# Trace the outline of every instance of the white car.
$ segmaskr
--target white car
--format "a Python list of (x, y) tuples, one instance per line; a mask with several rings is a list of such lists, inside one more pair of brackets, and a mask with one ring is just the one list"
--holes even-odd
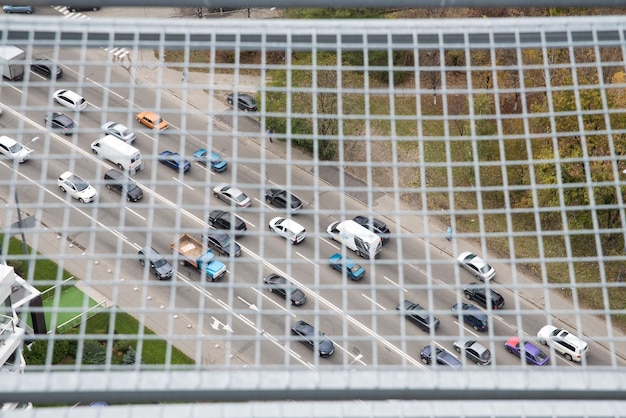
[(549, 346), (557, 352), (561, 354), (569, 361), (574, 361), (578, 362), (582, 361), (582, 357), (586, 356), (589, 350), (588, 343), (582, 340), (575, 335), (561, 328), (550, 325), (546, 325), (541, 328), (537, 334), (539, 341), (543, 344)]
[(269, 229), (274, 232), (282, 236), (293, 244), (297, 244), (301, 242), (305, 239), (306, 233), (305, 228), (301, 225), (293, 220), (280, 217), (275, 217), (269, 221)]
[(231, 186), (225, 183), (223, 183), (216, 186), (213, 190), (215, 196), (224, 201), (228, 203), (231, 203), (238, 207), (242, 208), (250, 206), (251, 200), (247, 195), (237, 188)]
[(15, 140), (7, 136), (0, 136), (0, 153), (8, 156), (15, 161), (22, 163), (29, 159), (30, 155), (33, 151), (25, 146), (19, 143)]
[(63, 89), (54, 92), (53, 97), (54, 101), (62, 105), (71, 109), (79, 111), (85, 109), (87, 105), (86, 101), (83, 97), (72, 91)]
[(131, 129), (124, 125), (113, 121), (109, 121), (102, 125), (102, 130), (108, 135), (112, 135), (125, 142), (130, 144), (136, 139), (136, 135)]
[(457, 258), (459, 264), (463, 267), (478, 279), (482, 281), (488, 281), (492, 279), (496, 275), (495, 269), (488, 264), (478, 256), (468, 251), (467, 251), (460, 254)]
[(87, 182), (78, 176), (68, 171), (67, 171), (59, 176), (58, 185), (61, 191), (69, 193), (71, 197), (84, 203), (93, 202), (96, 196), (96, 190)]

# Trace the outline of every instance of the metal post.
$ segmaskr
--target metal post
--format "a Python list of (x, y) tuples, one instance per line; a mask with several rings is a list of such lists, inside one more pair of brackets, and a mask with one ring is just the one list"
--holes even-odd
[(19, 208), (19, 202), (18, 198), (17, 189), (15, 189), (15, 194), (14, 192), (15, 197), (16, 207), (18, 219), (18, 223), (20, 226), (20, 232), (23, 246), (24, 254), (28, 256), (28, 252), (24, 231), (24, 226), (22, 222), (22, 218), (20, 209)]

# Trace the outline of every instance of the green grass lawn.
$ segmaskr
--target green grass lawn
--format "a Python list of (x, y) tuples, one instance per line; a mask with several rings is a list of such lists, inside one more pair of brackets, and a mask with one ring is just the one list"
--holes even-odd
[[(91, 308), (97, 305), (97, 302), (90, 298), (80, 290), (74, 286), (64, 286), (42, 295), (43, 301), (43, 306), (45, 310), (44, 314), (46, 319), (46, 323), (49, 330), (54, 326), (55, 328), (61, 326), (71, 320), (73, 325), (80, 322), (81, 314), (85, 313)], [(55, 306), (55, 293), (57, 289), (61, 292), (59, 296), (59, 304)], [(53, 318), (55, 321), (53, 325)], [(72, 321), (74, 318), (76, 322)]]

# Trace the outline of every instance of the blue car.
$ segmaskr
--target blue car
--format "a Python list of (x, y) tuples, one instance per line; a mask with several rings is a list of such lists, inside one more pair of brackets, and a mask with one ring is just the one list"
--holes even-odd
[(526, 363), (540, 366), (547, 364), (550, 358), (536, 346), (530, 342), (521, 342), (518, 337), (513, 337), (505, 342), (505, 348), (507, 351), (520, 357), (522, 356), (522, 350), (524, 353)]
[(34, 12), (34, 8), (31, 6), (9, 5), (4, 5), (3, 7), (3, 11), (8, 14), (15, 13), (23, 13), (30, 14)]
[(227, 168), (227, 163), (220, 155), (213, 151), (209, 151), (205, 149), (201, 148), (194, 153), (194, 157), (196, 161), (212, 168), (216, 172), (224, 172)]
[(175, 170), (180, 171), (186, 172), (190, 170), (191, 166), (190, 162), (177, 153), (167, 150), (160, 153), (158, 158), (160, 162), (171, 168)]
[(339, 271), (345, 271), (348, 278), (352, 280), (358, 280), (362, 279), (365, 273), (365, 269), (359, 264), (354, 261), (348, 257), (344, 259), (341, 254), (335, 252), (329, 259), (330, 266)]

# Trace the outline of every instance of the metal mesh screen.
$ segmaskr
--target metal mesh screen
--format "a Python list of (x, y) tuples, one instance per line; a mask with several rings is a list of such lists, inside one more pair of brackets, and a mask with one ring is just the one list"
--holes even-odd
[[(624, 18), (618, 17), (540, 19), (314, 21), (256, 20), (144, 20), (32, 16), (27, 20), (2, 16), (2, 43), (23, 49), (24, 80), (1, 82), (2, 133), (33, 150), (24, 164), (9, 158), (0, 161), (4, 258), (26, 281), (42, 290), (43, 307), (17, 308), (22, 322), (36, 328), (30, 313), (45, 313), (47, 333), (27, 334), (26, 343), (50, 342), (23, 373), (2, 374), (0, 399), (4, 402), (32, 402), (43, 405), (104, 400), (115, 403), (222, 401), (252, 401), (240, 404), (113, 407), (98, 414), (140, 413), (239, 416), (623, 416), (624, 364), (623, 211), (624, 73)], [(188, 234), (206, 253), (207, 233), (236, 231), (218, 229), (217, 209), (238, 215), (248, 227), (236, 237), (242, 255), (230, 256), (211, 250), (227, 272), (216, 281), (195, 269)], [(113, 143), (110, 158), (92, 151), (108, 120), (130, 127), (145, 168), (131, 175), (144, 196), (134, 203), (127, 187), (117, 194), (105, 174), (126, 164), (127, 147)], [(466, 250), (479, 255), (497, 271), (484, 285), (504, 298), (502, 307), (493, 293), (484, 306), (469, 292), (471, 281), (483, 286), (457, 259)], [(361, 228), (341, 230), (343, 245), (333, 238), (329, 225), (359, 216), (384, 222), (389, 230), (379, 258), (358, 257), (379, 245)], [(539, 331), (548, 323), (588, 343), (589, 353), (580, 357), (575, 341), (545, 345)], [(532, 343), (550, 359), (538, 367), (507, 351), (512, 338)], [(69, 183), (59, 177), (68, 170), (83, 178), (97, 191), (94, 203), (72, 199)], [(161, 281), (138, 251), (152, 246), (172, 265), (172, 279)], [(300, 295), (283, 298), (264, 283), (273, 273), (285, 277), (307, 297), (303, 305), (291, 305)], [(332, 356), (321, 336), (308, 348), (291, 329), (302, 319), (335, 343)], [(478, 366), (454, 344), (475, 340), (491, 353), (490, 365)], [(44, 116), (61, 111), (79, 126), (70, 136), (45, 124)], [(276, 188), (288, 190), (302, 201), (302, 209), (284, 209), (265, 194)], [(63, 70), (63, 77), (53, 80), (29, 68), (35, 58), (50, 58)], [(52, 96), (68, 89), (87, 100), (85, 110), (62, 107)], [(351, 280), (358, 268), (336, 271), (328, 260), (335, 252), (365, 268), (364, 278)], [(252, 203), (226, 202), (215, 195), (221, 183), (241, 189)], [(423, 357), (425, 346), (433, 352), (444, 349), (462, 365), (456, 370)], [(431, 317), (418, 325), (404, 318), (403, 301), (418, 303)], [(142, 111), (155, 112), (169, 123), (169, 129), (155, 131), (138, 122)], [(160, 154), (167, 149), (190, 161), (187, 173), (167, 165)], [(221, 173), (195, 151), (216, 150), (229, 166)], [(475, 304), (477, 320), (454, 316), (453, 304)], [(21, 256), (8, 236), (26, 237), (28, 256)], [(247, 112), (244, 93), (255, 98), (259, 110)], [(54, 413), (59, 409), (37, 408), (13, 415)], [(277, 217), (294, 222), (281, 237)], [(300, 226), (305, 229), (305, 240), (292, 246)], [(35, 264), (52, 259), (60, 269)], [(22, 218), (28, 228), (10, 227)], [(219, 263), (200, 267), (221, 270)]]

